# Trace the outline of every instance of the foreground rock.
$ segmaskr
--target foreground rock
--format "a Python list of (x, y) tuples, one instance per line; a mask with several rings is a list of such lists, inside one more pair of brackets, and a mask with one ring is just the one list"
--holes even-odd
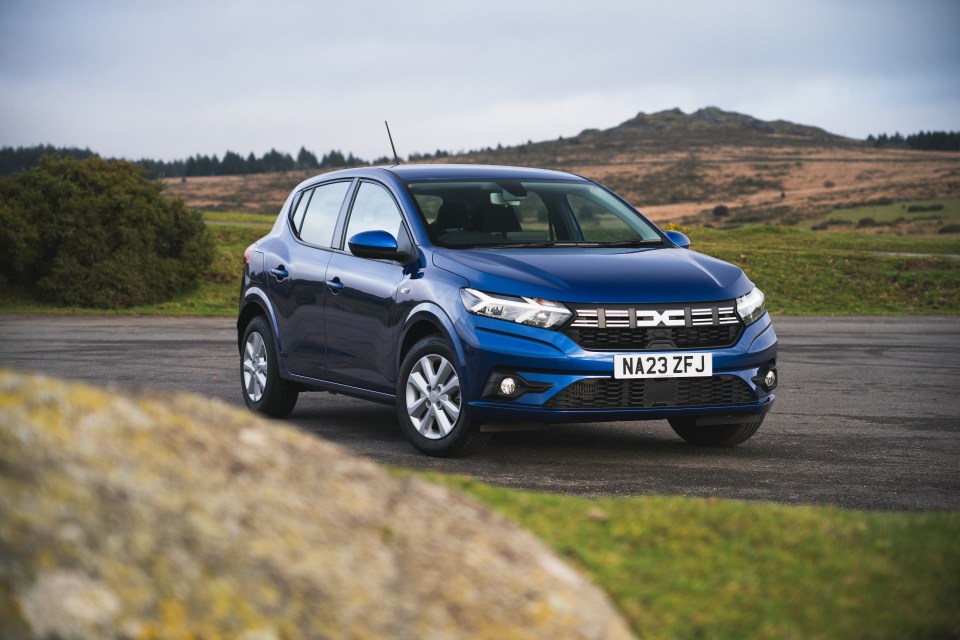
[(394, 479), (372, 463), (352, 457), (336, 446), (213, 401), (192, 396), (124, 397), (88, 387), (0, 371), (0, 628), (4, 637), (236, 637), (249, 638), (626, 638), (628, 631), (603, 594), (523, 530), (457, 493), (413, 479)]

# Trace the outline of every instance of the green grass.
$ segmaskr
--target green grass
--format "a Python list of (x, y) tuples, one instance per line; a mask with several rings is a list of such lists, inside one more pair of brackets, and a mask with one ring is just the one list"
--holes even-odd
[(425, 472), (425, 479), (459, 489), (519, 523), (587, 574), (608, 593), (640, 638), (922, 638), (955, 637), (960, 628), (960, 513), (867, 513), (820, 507), (797, 507), (727, 500), (656, 497), (590, 499), (498, 488), (459, 476)]
[[(775, 314), (820, 314), (839, 315), (960, 313), (960, 260), (939, 254), (960, 254), (960, 234), (907, 235), (805, 230), (796, 227), (757, 226), (735, 229), (689, 228), (693, 249), (739, 265), (766, 294), (768, 308)], [(236, 312), (243, 251), (250, 244), (267, 233), (272, 218), (256, 214), (208, 212), (204, 214), (217, 245), (215, 261), (197, 290), (161, 304), (117, 310), (88, 310), (77, 308), (60, 308), (34, 300), (29, 291), (14, 287), (0, 288), (0, 312), (79, 314), (99, 313), (184, 316), (233, 316)], [(905, 253), (933, 254), (929, 256), (891, 255)]]
[(203, 211), (203, 216), (205, 221), (217, 224), (254, 225), (269, 227), (273, 225), (276, 219), (276, 215), (266, 215), (253, 213), (235, 212)]
[[(830, 230), (872, 227), (886, 227), (891, 230), (898, 230), (910, 232), (936, 233), (943, 226), (960, 224), (960, 199), (942, 199), (901, 202), (883, 205), (871, 205), (852, 208), (841, 208), (835, 209), (815, 218), (803, 220), (798, 226), (805, 229), (826, 225)], [(939, 206), (943, 208), (938, 210), (918, 211), (908, 211), (911, 206), (928, 208)], [(869, 219), (874, 224), (860, 222)]]
[[(742, 266), (747, 274), (766, 294), (768, 309), (777, 314), (812, 314), (843, 315), (960, 313), (960, 259), (935, 254), (960, 254), (960, 236), (899, 236), (849, 232), (813, 232), (791, 227), (745, 227), (737, 230), (693, 229), (689, 231), (693, 249)], [(929, 256), (892, 255), (899, 253), (933, 254)]]

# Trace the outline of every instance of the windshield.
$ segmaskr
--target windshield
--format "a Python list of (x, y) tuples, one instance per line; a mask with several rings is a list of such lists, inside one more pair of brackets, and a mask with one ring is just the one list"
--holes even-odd
[(640, 245), (661, 243), (663, 239), (655, 227), (609, 192), (595, 184), (576, 182), (508, 180), (430, 181), (408, 183), (407, 187), (418, 205), (432, 242), (440, 246), (455, 248), (487, 246), (519, 247)]

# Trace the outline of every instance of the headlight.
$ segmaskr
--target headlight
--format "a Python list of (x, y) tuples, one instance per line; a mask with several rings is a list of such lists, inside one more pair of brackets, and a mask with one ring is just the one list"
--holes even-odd
[(552, 328), (564, 323), (572, 316), (572, 312), (560, 303), (535, 298), (494, 295), (464, 287), (460, 292), (463, 303), (470, 313), (543, 328)]
[(736, 299), (737, 312), (743, 321), (748, 326), (762, 316), (765, 311), (765, 299), (764, 295), (756, 286), (751, 292)]

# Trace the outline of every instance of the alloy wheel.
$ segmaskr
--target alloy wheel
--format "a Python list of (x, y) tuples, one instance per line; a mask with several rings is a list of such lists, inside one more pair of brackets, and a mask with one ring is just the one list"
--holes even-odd
[(453, 366), (448, 360), (439, 355), (431, 354), (423, 357), (413, 366), (407, 378), (406, 387), (406, 406), (409, 419), (420, 434), (429, 439), (435, 440), (447, 436), (455, 427), (461, 411), (461, 399), (459, 379)]
[(243, 360), (243, 378), (245, 391), (252, 402), (259, 402), (263, 395), (267, 380), (267, 352), (266, 345), (260, 333), (252, 332), (246, 342)]

